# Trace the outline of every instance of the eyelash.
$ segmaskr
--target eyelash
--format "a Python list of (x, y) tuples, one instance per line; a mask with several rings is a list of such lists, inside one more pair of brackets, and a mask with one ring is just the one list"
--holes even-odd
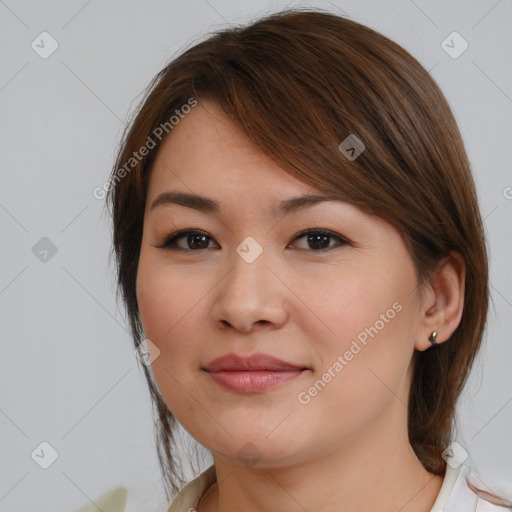
[[(201, 249), (187, 249), (176, 247), (176, 242), (188, 235), (199, 234), (211, 240), (214, 240), (204, 232), (199, 230), (186, 229), (188, 230), (181, 230), (174, 233), (169, 236), (160, 244), (153, 246), (159, 249), (171, 250), (175, 251), (196, 252), (206, 250), (209, 248)], [(338, 240), (338, 245), (330, 246), (326, 248), (316, 249), (299, 249), (314, 252), (325, 252), (335, 248), (350, 244), (350, 242), (341, 236), (327, 230), (315, 229), (309, 229), (301, 232), (292, 240), (294, 241), (308, 235), (317, 235), (326, 236)]]

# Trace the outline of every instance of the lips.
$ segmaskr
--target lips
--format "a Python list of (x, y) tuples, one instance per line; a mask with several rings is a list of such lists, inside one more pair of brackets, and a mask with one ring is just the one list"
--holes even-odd
[(239, 356), (235, 354), (228, 354), (213, 360), (203, 368), (217, 384), (232, 391), (247, 393), (261, 392), (286, 382), (301, 375), (307, 368), (276, 358), (267, 354), (254, 354), (248, 357)]
[(248, 357), (239, 356), (235, 354), (228, 354), (215, 359), (203, 368), (210, 372), (233, 371), (260, 371), (264, 370), (273, 371), (288, 371), (292, 370), (305, 369), (304, 367), (298, 366), (266, 354), (254, 354)]

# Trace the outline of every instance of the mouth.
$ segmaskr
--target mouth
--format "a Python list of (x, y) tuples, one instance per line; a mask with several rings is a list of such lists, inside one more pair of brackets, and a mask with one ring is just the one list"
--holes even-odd
[(214, 382), (229, 390), (244, 393), (252, 393), (265, 391), (291, 380), (301, 375), (306, 370), (301, 370), (297, 369), (292, 371), (267, 371), (263, 370), (257, 371), (230, 371), (208, 372)]
[(225, 388), (235, 392), (248, 393), (262, 392), (280, 385), (300, 376), (309, 368), (287, 362), (266, 354), (254, 354), (248, 357), (239, 356), (235, 354), (229, 354), (213, 360), (209, 364), (202, 368), (216, 383)]

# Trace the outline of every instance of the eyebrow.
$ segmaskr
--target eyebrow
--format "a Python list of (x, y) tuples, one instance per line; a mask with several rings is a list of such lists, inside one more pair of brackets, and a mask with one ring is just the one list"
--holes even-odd
[[(209, 213), (220, 213), (220, 204), (215, 200), (204, 196), (183, 192), (169, 191), (161, 194), (154, 200), (150, 208), (151, 211), (160, 206), (176, 204), (195, 209), (202, 212)], [(270, 209), (270, 214), (274, 216), (278, 214), (284, 215), (288, 215), (323, 202), (330, 201), (344, 202), (334, 195), (302, 195), (290, 198), (282, 201), (277, 205), (277, 209), (274, 207)]]

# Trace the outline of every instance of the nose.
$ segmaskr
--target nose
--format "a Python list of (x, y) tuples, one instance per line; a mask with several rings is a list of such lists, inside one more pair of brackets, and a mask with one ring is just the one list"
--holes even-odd
[(232, 265), (230, 270), (215, 288), (217, 292), (211, 314), (212, 319), (219, 328), (225, 330), (234, 330), (245, 333), (264, 328), (273, 330), (282, 326), (286, 321), (289, 313), (287, 307), (287, 287), (276, 277), (277, 271), (268, 267), (265, 261), (265, 250), (255, 261), (248, 263), (235, 251), (231, 260)]

